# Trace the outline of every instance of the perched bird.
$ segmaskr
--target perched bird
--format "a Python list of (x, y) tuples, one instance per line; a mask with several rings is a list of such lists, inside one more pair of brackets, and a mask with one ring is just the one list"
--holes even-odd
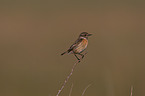
[(68, 50), (61, 54), (62, 55), (66, 54), (66, 53), (70, 54), (74, 54), (74, 55), (80, 62), (80, 58), (77, 58), (79, 57), (75, 54), (81, 55), (83, 59), (84, 55), (82, 54), (81, 54), (86, 48), (88, 44), (88, 37), (92, 35), (93, 34), (90, 34), (86, 32), (82, 32), (79, 36), (77, 40), (76, 40), (74, 44), (72, 44), (70, 48)]

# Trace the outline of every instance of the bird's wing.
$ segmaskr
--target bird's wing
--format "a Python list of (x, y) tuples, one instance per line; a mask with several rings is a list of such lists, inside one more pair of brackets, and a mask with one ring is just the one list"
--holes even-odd
[(72, 48), (75, 48), (79, 43), (80, 45), (80, 42), (84, 39), (80, 38), (76, 40), (75, 43), (74, 42), (68, 50), (68, 53), (74, 49)]

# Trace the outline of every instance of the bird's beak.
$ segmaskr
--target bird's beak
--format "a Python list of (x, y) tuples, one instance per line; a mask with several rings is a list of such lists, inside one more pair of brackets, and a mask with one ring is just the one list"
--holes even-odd
[(93, 34), (87, 34), (87, 36), (91, 36)]

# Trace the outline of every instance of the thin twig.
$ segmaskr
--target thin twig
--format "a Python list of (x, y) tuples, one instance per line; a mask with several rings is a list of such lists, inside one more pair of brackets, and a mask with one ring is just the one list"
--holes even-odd
[(73, 83), (72, 83), (70, 91), (69, 96), (71, 96), (73, 85)]
[(130, 96), (132, 96), (133, 90), (133, 86), (131, 86), (131, 92)]
[(90, 83), (84, 90), (81, 96), (83, 96), (86, 91), (91, 85)]
[(61, 92), (68, 81), (74, 70), (76, 66), (80, 61), (78, 61), (75, 63), (74, 64), (72, 68), (70, 73), (65, 80), (60, 90), (58, 90), (58, 92), (56, 96), (59, 96), (60, 92)]

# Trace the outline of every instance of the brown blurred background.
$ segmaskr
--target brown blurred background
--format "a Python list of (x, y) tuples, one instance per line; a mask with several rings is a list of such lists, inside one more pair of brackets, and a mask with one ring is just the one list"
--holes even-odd
[(72, 92), (72, 96), (81, 96), (81, 94), (87, 85), (92, 84), (86, 91), (85, 96), (130, 96), (130, 88), (132, 84), (134, 88), (132, 96), (144, 96), (145, 86), (145, 4), (144, 0), (123, 0), (119, 1), (97, 0), (30, 0), (1, 0), (0, 3), (0, 96), (55, 96), (58, 90), (61, 86), (76, 60), (76, 58), (72, 55), (59, 56), (60, 54), (66, 50), (77, 39), (79, 34), (83, 31), (86, 31), (93, 34), (93, 36), (89, 38), (89, 45), (87, 49), (88, 53), (83, 60), (77, 67), (71, 78), (60, 95), (61, 96), (68, 96), (72, 82), (74, 86)]

